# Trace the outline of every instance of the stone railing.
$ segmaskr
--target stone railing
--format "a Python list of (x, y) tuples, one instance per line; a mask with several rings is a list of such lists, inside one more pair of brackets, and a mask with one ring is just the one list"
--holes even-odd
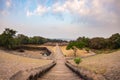
[(104, 78), (105, 77), (99, 74), (96, 74), (90, 71), (83, 68), (78, 68), (77, 66), (73, 65), (67, 61), (66, 61), (65, 65), (70, 69), (77, 74), (78, 74), (78, 77), (79, 75), (82, 79), (87, 80), (107, 80)]
[(28, 70), (20, 71), (13, 75), (10, 79), (11, 80), (37, 80), (37, 78), (38, 78), (44, 74), (44, 73), (48, 71), (57, 64), (53, 61), (53, 62), (47, 65), (35, 68)]

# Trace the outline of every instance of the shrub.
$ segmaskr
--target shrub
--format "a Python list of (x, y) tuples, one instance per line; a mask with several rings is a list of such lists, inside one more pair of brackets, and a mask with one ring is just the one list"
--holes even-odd
[(78, 66), (79, 64), (82, 60), (81, 58), (77, 57), (75, 59), (74, 57), (74, 61)]

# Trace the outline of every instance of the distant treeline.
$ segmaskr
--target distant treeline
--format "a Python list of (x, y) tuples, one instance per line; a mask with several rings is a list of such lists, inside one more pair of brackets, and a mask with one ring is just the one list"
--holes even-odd
[(70, 42), (67, 47), (67, 49), (69, 49), (73, 48), (73, 46), (77, 47), (78, 48), (82, 48), (97, 49), (116, 49), (120, 48), (120, 34), (119, 33), (115, 33), (117, 34), (114, 34), (108, 38), (98, 37), (90, 38), (92, 39), (85, 37), (80, 37), (74, 41), (70, 41)]
[(35, 45), (39, 44), (37, 45), (43, 44), (47, 42), (63, 42), (63, 40), (55, 39), (50, 39), (38, 36), (30, 37), (26, 36), (22, 34), (20, 34), (16, 35), (17, 31), (16, 31), (12, 29), (6, 28), (5, 31), (4, 30), (2, 34), (0, 34), (0, 46), (8, 49), (12, 49), (19, 46), (23, 45), (32, 44), (37, 44)]

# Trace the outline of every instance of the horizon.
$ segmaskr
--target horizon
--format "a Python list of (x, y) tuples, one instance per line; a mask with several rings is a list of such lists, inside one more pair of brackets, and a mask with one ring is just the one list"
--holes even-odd
[[(83, 37), (90, 38), (90, 39), (98, 37), (103, 38), (108, 38), (113, 35), (113, 34), (107, 37), (97, 36), (92, 37), (82, 36), (78, 36), (78, 37), (73, 39), (67, 38), (51, 38), (43, 36), (37, 35), (30, 36), (23, 34), (24, 35), (29, 37), (33, 37), (37, 36), (42, 37), (48, 39), (52, 39), (63, 40), (68, 41), (75, 40), (80, 37)], [(16, 33), (16, 37), (18, 34), (19, 33)], [(17, 32), (19, 31), (14, 30)], [(2, 34), (1, 32), (0, 34)], [(115, 32), (114, 34), (116, 34)], [(6, 29), (6, 28), (5, 27), (5, 29)], [(120, 34), (120, 33), (119, 32), (119, 34)]]
[(23, 34), (27, 36), (41, 36), (46, 38), (57, 39), (70, 39), (74, 40), (78, 38), (79, 37), (83, 37), (83, 36), (91, 38), (96, 37), (102, 37), (107, 38), (116, 33), (120, 33), (120, 8), (120, 1), (110, 0), (85, 0), (36, 0), (32, 1), (28, 0), (0, 0), (0, 35), (4, 30), (6, 28), (10, 28), (15, 30), (19, 33), (16, 34)]

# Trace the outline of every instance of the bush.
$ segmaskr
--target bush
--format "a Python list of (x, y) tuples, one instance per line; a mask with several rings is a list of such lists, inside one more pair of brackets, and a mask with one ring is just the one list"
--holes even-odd
[(78, 58), (74, 58), (74, 61), (78, 66), (79, 64), (82, 60), (81, 58), (77, 57)]
[(81, 49), (85, 47), (86, 43), (85, 43), (81, 41), (73, 41), (68, 44), (66, 49), (69, 50), (70, 49), (74, 49), (74, 47)]
[(0, 35), (0, 44), (1, 46), (6, 48), (9, 49), (13, 49), (15, 46), (16, 45), (14, 37), (15, 37), (16, 31), (15, 31), (12, 29), (6, 28), (4, 32)]

